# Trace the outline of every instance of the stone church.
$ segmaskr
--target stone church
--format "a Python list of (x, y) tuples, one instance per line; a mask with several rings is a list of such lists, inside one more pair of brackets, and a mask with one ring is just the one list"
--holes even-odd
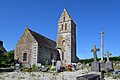
[(23, 34), (16, 45), (15, 51), (15, 55), (14, 57), (15, 61), (17, 58), (20, 62), (25, 63), (27, 63), (32, 65), (34, 64), (38, 65), (41, 64), (45, 64), (47, 60), (48, 64), (51, 64), (51, 60), (54, 59), (57, 61), (57, 60), (61, 60), (64, 65), (66, 65), (77, 62), (79, 60), (76, 55), (76, 25), (73, 21), (71, 17), (67, 12), (66, 9), (64, 9), (60, 18), (58, 22), (58, 28), (57, 41), (54, 41), (43, 36), (38, 33), (31, 30), (27, 27), (26, 28)]

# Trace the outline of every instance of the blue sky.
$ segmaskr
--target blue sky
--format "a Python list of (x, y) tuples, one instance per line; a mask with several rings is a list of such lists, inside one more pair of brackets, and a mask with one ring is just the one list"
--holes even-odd
[[(76, 23), (77, 27), (76, 34), (77, 32), (77, 54), (79, 58), (89, 58), (93, 57), (93, 55), (90, 51), (94, 44), (95, 45), (99, 48), (100, 48), (100, 35), (101, 27), (105, 33), (104, 35), (105, 51), (105, 52), (108, 51), (112, 53), (112, 56), (119, 56), (120, 54), (120, 6), (120, 0), (0, 0), (0, 40), (3, 40), (5, 48), (9, 51), (14, 49), (17, 42), (21, 36), (25, 29), (26, 25), (28, 25), (30, 29), (39, 33), (53, 40), (56, 40), (57, 34), (57, 22), (64, 8), (66, 8), (68, 13), (70, 14), (74, 22)], [(100, 57), (100, 52), (98, 52), (98, 57)]]

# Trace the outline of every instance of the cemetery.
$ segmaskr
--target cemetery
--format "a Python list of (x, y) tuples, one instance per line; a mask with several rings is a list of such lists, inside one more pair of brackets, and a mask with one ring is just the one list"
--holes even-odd
[[(92, 54), (92, 58), (90, 59), (85, 59), (83, 60), (78, 58), (77, 54), (76, 45), (76, 25), (72, 18), (68, 13), (65, 7), (58, 21), (58, 29), (56, 41), (50, 39), (28, 28), (28, 24), (26, 27), (22, 36), (21, 36), (16, 44), (15, 49), (9, 52), (7, 52), (5, 48), (3, 46), (3, 41), (0, 41), (0, 80), (120, 80), (120, 56), (111, 59), (111, 55), (114, 54), (108, 51), (104, 52), (104, 33), (102, 30), (100, 33), (100, 47), (96, 45), (90, 45), (94, 47), (89, 49), (91, 54)], [(98, 60), (99, 53), (97, 52), (101, 52), (101, 56)], [(80, 55), (82, 55), (81, 52)]]
[[(19, 59), (15, 60), (9, 58), (13, 57), (14, 51), (8, 52), (8, 53), (12, 55), (4, 56), (3, 57), (3, 58), (6, 57), (11, 60), (10, 62), (2, 61), (5, 63), (10, 63), (9, 66), (10, 67), (1, 67), (4, 64), (0, 64), (1, 65), (0, 67), (0, 80), (33, 80), (116, 80), (120, 79), (120, 69), (119, 56), (117, 62), (115, 61), (110, 61), (113, 60), (109, 57), (112, 55), (108, 50), (105, 55), (104, 53), (104, 58), (98, 59), (97, 58), (97, 52), (101, 50), (95, 46), (97, 45), (94, 45), (92, 49), (91, 48), (91, 53), (93, 53), (93, 60), (91, 60), (91, 62), (89, 62), (90, 60), (85, 60), (90, 63), (85, 63), (81, 62), (80, 61), (76, 63), (72, 63), (65, 66), (64, 64), (63, 66), (63, 61), (59, 60), (55, 60), (54, 57), (51, 61), (51, 64), (48, 64), (48, 61), (45, 61), (45, 64), (39, 64), (35, 65), (35, 64), (32, 65), (28, 63), (23, 63), (19, 61)], [(1, 50), (2, 54), (0, 56), (5, 55), (6, 55), (6, 52), (2, 52)], [(8, 66), (8, 64), (7, 64), (3, 66)], [(114, 58), (117, 59), (117, 57)]]
[[(94, 56), (94, 60), (95, 61), (91, 62), (91, 66), (86, 64), (83, 64), (79, 62), (75, 64), (75, 63), (69, 65), (65, 67), (62, 67), (61, 61), (57, 61), (53, 60), (55, 59), (51, 60), (51, 65), (48, 65), (47, 63), (44, 65), (40, 65), (38, 68), (36, 65), (32, 65), (32, 66), (29, 64), (20, 65), (22, 64), (16, 61), (15, 67), (13, 71), (7, 71), (7, 69), (6, 67), (6, 71), (2, 71), (0, 74), (0, 80), (8, 80), (6, 79), (17, 80), (44, 80), (48, 79), (46, 80), (115, 80), (120, 78), (117, 74), (116, 76), (117, 71), (115, 74), (111, 75), (110, 73), (112, 73), (114, 69), (113, 68), (112, 62), (110, 62), (109, 57), (111, 54), (108, 52), (106, 52), (107, 61), (104, 62), (105, 68), (103, 69), (106, 69), (101, 71), (101, 68), (100, 63), (101, 62), (97, 61), (97, 51), (98, 51), (100, 50), (96, 48), (96, 47), (95, 45), (91, 51), (91, 53), (92, 51)], [(88, 67), (85, 66), (90, 66)], [(2, 69), (1, 67), (0, 69)], [(97, 66), (94, 66), (95, 65)]]

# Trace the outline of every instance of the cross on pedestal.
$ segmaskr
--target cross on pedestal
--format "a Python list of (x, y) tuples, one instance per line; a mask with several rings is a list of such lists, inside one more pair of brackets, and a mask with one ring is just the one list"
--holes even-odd
[(112, 55), (108, 50), (105, 55), (107, 57), (107, 61), (109, 61), (110, 54), (111, 55)]
[(54, 66), (55, 60), (53, 59), (50, 61), (52, 62), (52, 66)]
[(93, 52), (94, 56), (94, 61), (97, 61), (97, 56), (96, 52), (99, 51), (99, 48), (96, 48), (96, 45), (94, 45), (92, 50), (90, 51)]

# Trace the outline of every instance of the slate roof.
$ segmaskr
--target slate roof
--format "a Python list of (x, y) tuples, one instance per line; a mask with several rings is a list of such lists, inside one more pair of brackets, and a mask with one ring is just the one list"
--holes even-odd
[(50, 48), (54, 48), (54, 50), (56, 46), (56, 42), (41, 35), (40, 34), (29, 29), (28, 29), (34, 38), (38, 43), (40, 45), (45, 46)]

